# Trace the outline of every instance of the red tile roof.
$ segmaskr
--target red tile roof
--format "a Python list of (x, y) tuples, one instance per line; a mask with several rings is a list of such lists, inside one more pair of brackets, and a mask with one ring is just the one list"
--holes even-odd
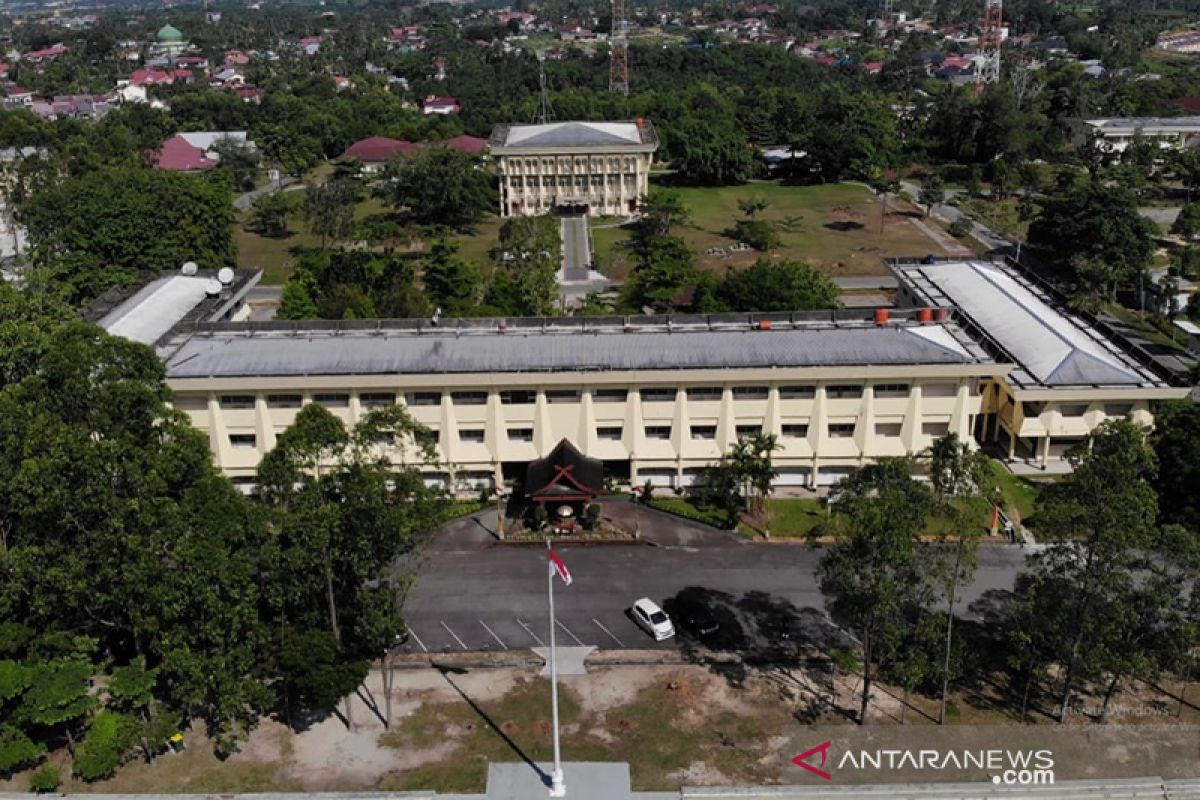
[(1200, 96), (1190, 96), (1170, 100), (1169, 102), (1173, 105), (1180, 107), (1197, 114), (1200, 114)]
[(173, 77), (165, 71), (153, 69), (141, 69), (133, 72), (130, 78), (130, 83), (135, 86), (143, 86), (164, 84), (164, 85), (173, 83)]
[(438, 142), (430, 143), (446, 146), (464, 153), (479, 153), (487, 148), (487, 140), (482, 138), (465, 135), (460, 135)]
[(356, 158), (367, 163), (378, 163), (385, 162), (395, 153), (409, 153), (415, 151), (419, 146), (411, 142), (376, 136), (368, 138), (355, 143), (348, 148), (339, 158), (346, 159)]
[(155, 168), (160, 169), (186, 171), (193, 170), (208, 169), (217, 165), (217, 161), (206, 158), (203, 150), (190, 144), (180, 136), (174, 136), (165, 141), (155, 156)]

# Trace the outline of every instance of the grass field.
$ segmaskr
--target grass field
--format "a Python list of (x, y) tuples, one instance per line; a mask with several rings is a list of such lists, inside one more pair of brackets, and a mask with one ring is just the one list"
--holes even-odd
[[(283, 237), (264, 237), (245, 229), (244, 224), (250, 212), (245, 212), (239, 216), (235, 226), (235, 240), (238, 250), (238, 267), (264, 269), (263, 285), (277, 285), (285, 283), (291, 269), (293, 259), (290, 252), (293, 247), (316, 247), (320, 245), (320, 238), (311, 232), (299, 214), (294, 214), (289, 223), (290, 234)], [(369, 216), (385, 213), (386, 208), (377, 198), (367, 198), (355, 207), (355, 220), (361, 220)], [(298, 206), (302, 201), (303, 191), (288, 192)]]
[[(882, 258), (897, 255), (941, 254), (945, 253), (909, 222), (907, 212), (899, 210), (900, 203), (889, 204), (897, 210), (889, 214), (880, 233), (880, 203), (867, 187), (856, 184), (834, 184), (811, 186), (787, 186), (771, 182), (758, 182), (738, 186), (715, 188), (682, 188), (678, 190), (691, 215), (691, 223), (677, 231), (696, 252), (699, 266), (721, 276), (728, 270), (745, 267), (762, 257), (802, 260), (831, 275), (868, 275), (885, 273)], [(776, 223), (782, 246), (768, 253), (755, 252), (731, 253), (725, 257), (705, 255), (709, 248), (729, 248), (735, 241), (724, 234), (741, 215), (737, 201), (760, 196), (771, 204), (760, 217)], [(616, 279), (625, 278), (631, 267), (629, 252), (618, 244), (628, 236), (622, 229), (593, 228), (594, 252), (602, 271)]]
[[(920, 216), (896, 203), (880, 231), (880, 204), (868, 188), (853, 183), (798, 187), (765, 182), (722, 188), (681, 188), (680, 194), (691, 215), (691, 223), (678, 231), (696, 253), (698, 266), (718, 275), (747, 266), (760, 257), (802, 260), (831, 275), (861, 275), (884, 274), (883, 258), (895, 255), (945, 254), (909, 221), (909, 214)], [(313, 247), (320, 243), (298, 216), (292, 219), (290, 236), (269, 239), (243, 229), (240, 220), (235, 233), (239, 267), (265, 269), (264, 284), (283, 284), (290, 273), (292, 260), (289, 250), (296, 246)], [(726, 257), (705, 255), (709, 248), (728, 248), (736, 242), (724, 234), (739, 216), (738, 200), (761, 196), (770, 204), (761, 217), (776, 223), (782, 245), (769, 253), (753, 252), (729, 253)], [(630, 235), (626, 229), (614, 226), (614, 218), (599, 218), (592, 221), (593, 256), (601, 271), (618, 281), (625, 278), (632, 266), (628, 250), (621, 245)], [(471, 233), (455, 235), (462, 256), (487, 268), (490, 264), (489, 252), (497, 245), (501, 219), (489, 215)], [(373, 197), (358, 204), (354, 213), (358, 220), (385, 213), (387, 209)], [(408, 246), (413, 254), (424, 250), (424, 243), (417, 237)]]

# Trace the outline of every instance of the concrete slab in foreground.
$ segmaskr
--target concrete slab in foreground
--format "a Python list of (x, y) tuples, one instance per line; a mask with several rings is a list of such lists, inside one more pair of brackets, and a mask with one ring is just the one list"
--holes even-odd
[[(627, 763), (566, 762), (563, 766), (566, 797), (572, 800), (632, 800), (630, 772)], [(534, 766), (526, 763), (489, 763), (486, 800), (545, 800), (549, 795), (549, 776), (552, 770), (552, 764), (545, 763)]]

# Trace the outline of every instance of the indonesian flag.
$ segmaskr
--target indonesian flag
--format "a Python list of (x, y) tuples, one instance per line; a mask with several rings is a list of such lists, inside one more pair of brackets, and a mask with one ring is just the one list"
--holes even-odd
[(559, 575), (565, 586), (569, 586), (572, 582), (572, 577), (566, 565), (559, 555), (551, 549), (548, 549), (549, 559), (551, 569)]

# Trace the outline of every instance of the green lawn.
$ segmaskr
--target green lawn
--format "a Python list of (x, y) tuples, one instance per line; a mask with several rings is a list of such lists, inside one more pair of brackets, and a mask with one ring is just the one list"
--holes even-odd
[(956, 205), (965, 212), (1002, 235), (1023, 241), (1027, 238), (1028, 224), (1019, 218), (1016, 198), (1001, 200), (961, 195), (956, 200)]
[[(884, 274), (883, 257), (901, 255), (945, 254), (912, 224), (898, 206), (887, 218), (880, 233), (880, 204), (868, 187), (849, 183), (812, 186), (787, 186), (774, 182), (756, 182), (738, 186), (713, 188), (685, 187), (677, 189), (691, 215), (691, 223), (677, 231), (696, 252), (699, 266), (721, 276), (728, 270), (745, 267), (762, 257), (802, 260), (827, 273), (838, 275)], [(771, 203), (761, 217), (777, 223), (782, 246), (768, 253), (754, 252), (728, 253), (735, 241), (724, 234), (741, 215), (737, 201), (759, 196)], [(593, 229), (595, 255), (604, 272), (617, 280), (625, 278), (632, 266), (628, 252), (617, 245), (628, 234), (620, 229)], [(706, 249), (725, 248), (727, 257), (705, 255)]]
[[(813, 530), (828, 519), (828, 515), (820, 500), (813, 498), (773, 498), (768, 501), (770, 514), (768, 524), (771, 536), (784, 538), (808, 536)], [(738, 531), (746, 536), (755, 537), (760, 536), (765, 522), (761, 519), (743, 520)]]
[[(238, 250), (238, 267), (264, 269), (263, 285), (283, 285), (291, 273), (293, 259), (290, 252), (293, 247), (316, 247), (320, 245), (320, 238), (311, 232), (299, 213), (293, 215), (289, 223), (290, 233), (283, 237), (264, 237), (245, 229), (244, 224), (250, 212), (242, 212), (235, 224), (235, 240)], [(377, 198), (369, 198), (356, 205), (355, 220), (361, 220), (367, 217), (384, 213), (388, 210)], [(298, 206), (302, 201), (303, 191), (288, 192)]]

